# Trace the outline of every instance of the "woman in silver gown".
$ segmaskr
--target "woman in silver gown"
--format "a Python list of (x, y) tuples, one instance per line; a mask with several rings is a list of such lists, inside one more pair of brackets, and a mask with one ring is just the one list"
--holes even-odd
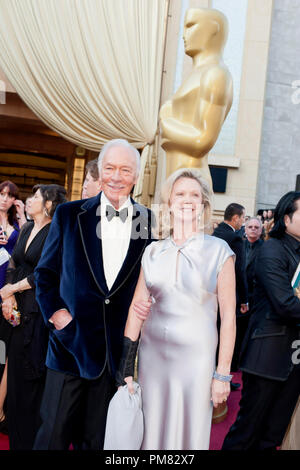
[[(143, 254), (141, 271), (126, 324), (123, 353), (117, 378), (122, 376), (132, 392), (133, 362), (140, 332), (138, 371), (138, 380), (142, 390), (144, 421), (144, 437), (141, 449), (170, 450), (209, 449), (210, 433), (213, 407), (226, 400), (230, 392), (230, 367), (235, 338), (235, 289), (234, 254), (225, 241), (205, 234), (203, 228), (209, 221), (210, 211), (210, 189), (196, 169), (183, 169), (171, 174), (162, 191), (161, 205), (164, 209), (162, 215), (163, 221), (169, 217), (169, 223), (162, 222), (160, 229), (160, 240), (149, 245)], [(150, 295), (152, 299), (151, 311), (144, 324), (137, 316), (132, 307), (134, 303), (148, 300)], [(215, 372), (216, 351), (218, 338), (216, 323), (218, 303), (220, 308), (221, 323), (218, 365)], [(128, 358), (132, 363), (128, 369)]]

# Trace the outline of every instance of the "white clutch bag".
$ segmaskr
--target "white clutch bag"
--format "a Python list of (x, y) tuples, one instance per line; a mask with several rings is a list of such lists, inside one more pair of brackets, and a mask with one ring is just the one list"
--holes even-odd
[(135, 393), (130, 395), (127, 385), (122, 386), (114, 395), (110, 402), (108, 410), (105, 435), (104, 450), (139, 450), (142, 444), (144, 429), (144, 424), (142, 408), (142, 404), (141, 389), (138, 383), (133, 382)]

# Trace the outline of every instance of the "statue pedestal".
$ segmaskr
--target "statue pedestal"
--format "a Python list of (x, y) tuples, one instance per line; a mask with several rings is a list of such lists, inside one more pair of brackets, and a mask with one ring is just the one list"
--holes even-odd
[(228, 412), (228, 407), (226, 402), (219, 404), (218, 407), (213, 409), (213, 413), (212, 422), (213, 424), (217, 424), (220, 423), (226, 419)]

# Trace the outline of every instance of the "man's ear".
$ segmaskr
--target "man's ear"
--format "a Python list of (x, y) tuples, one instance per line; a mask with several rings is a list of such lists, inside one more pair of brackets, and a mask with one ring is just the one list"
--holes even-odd
[(239, 218), (238, 214), (237, 214), (233, 215), (233, 216), (231, 220), (231, 222), (235, 224), (238, 218)]
[(287, 215), (285, 215), (284, 218), (284, 223), (287, 228), (290, 222), (290, 217)]

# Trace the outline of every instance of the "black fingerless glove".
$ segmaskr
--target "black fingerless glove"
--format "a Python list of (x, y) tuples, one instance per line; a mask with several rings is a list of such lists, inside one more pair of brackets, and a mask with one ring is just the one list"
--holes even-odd
[(122, 353), (118, 369), (115, 376), (117, 386), (126, 385), (124, 378), (130, 376), (134, 377), (134, 370), (135, 360), (139, 342), (139, 339), (132, 341), (129, 337), (124, 337)]

